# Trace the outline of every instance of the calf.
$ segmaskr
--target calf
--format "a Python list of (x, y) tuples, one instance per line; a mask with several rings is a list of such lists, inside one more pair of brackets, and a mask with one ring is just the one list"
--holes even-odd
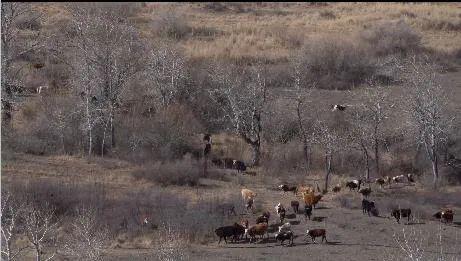
[(315, 240), (315, 238), (320, 237), (322, 237), (322, 244), (324, 240), (328, 243), (327, 239), (326, 238), (326, 230), (324, 229), (313, 229), (311, 230), (307, 230), (306, 232), (307, 236), (310, 236), (313, 242), (316, 243)]
[(294, 236), (292, 231), (287, 231), (285, 232), (280, 232), (275, 234), (275, 238), (277, 241), (281, 241), (281, 244), (282, 246), (285, 240), (289, 240), (290, 244), (290, 246), (293, 245), (293, 240)]
[(232, 167), (233, 169), (237, 169), (238, 173), (246, 171), (247, 168), (244, 162), (236, 160), (233, 160), (233, 164)]
[(312, 205), (305, 205), (304, 210), (304, 215), (306, 220), (307, 218), (308, 217), (310, 221), (312, 213)]
[(219, 240), (218, 245), (221, 241), (223, 237), (227, 245), (227, 237), (230, 237), (235, 235), (236, 231), (236, 227), (233, 225), (229, 226), (226, 226), (220, 227), (215, 230), (216, 235), (219, 236)]
[[(234, 223), (234, 232), (233, 237), (234, 241), (235, 241), (240, 238), (245, 234), (245, 231), (248, 226), (248, 223), (245, 223), (245, 226), (242, 225), (237, 223)], [(248, 222), (248, 221), (249, 220), (245, 221)]]
[(222, 160), (218, 158), (214, 158), (211, 160), (213, 164), (220, 168), (223, 168), (224, 167), (224, 163), (223, 160)]
[(224, 168), (227, 169), (231, 169), (233, 168), (233, 164), (234, 160), (230, 158), (224, 158), (221, 160)]
[(386, 182), (384, 178), (377, 178), (375, 181), (375, 183), (381, 186), (381, 189), (383, 187)]
[(356, 189), (357, 187), (359, 191), (360, 190), (361, 182), (362, 184), (361, 180), (354, 180), (350, 181), (346, 183), (346, 187), (349, 187), (350, 189), (350, 191)]
[(336, 185), (332, 188), (332, 191), (336, 193), (339, 192), (340, 192), (341, 188), (342, 187), (338, 184)]
[(370, 216), (370, 212), (373, 216), (378, 216), (378, 211), (375, 206), (375, 203), (373, 201), (369, 201), (365, 199), (363, 199), (362, 202), (362, 206), (363, 214), (368, 213), (368, 216)]
[(398, 175), (400, 176), (396, 176), (392, 178), (392, 182), (396, 183), (400, 183), (404, 182), (404, 180), (405, 176), (403, 175)]
[(313, 205), (315, 209), (317, 204), (319, 201), (320, 201), (323, 196), (324, 195), (315, 195), (313, 199), (312, 205)]
[(278, 232), (284, 232), (291, 231), (291, 224), (288, 222), (286, 223), (281, 226), (279, 226), (279, 228)]
[(258, 194), (253, 191), (248, 189), (243, 188), (241, 191), (242, 198), (246, 203), (247, 201), (247, 200), (251, 198), (255, 198), (257, 195)]
[(290, 191), (294, 193), (295, 195), (297, 192), (297, 187), (295, 186), (291, 186), (291, 187), (285, 184), (281, 185), (280, 184), (279, 189), (280, 189), (286, 193), (286, 192)]
[(251, 241), (256, 239), (256, 235), (260, 235), (262, 239), (263, 238), (267, 231), (268, 225), (267, 223), (262, 223), (251, 227), (245, 230), (245, 235), (249, 235), (250, 237), (250, 244), (251, 242)]
[(436, 218), (442, 220), (446, 223), (450, 223), (453, 222), (454, 213), (453, 210), (449, 209), (445, 209), (441, 211), (440, 211), (433, 215)]
[(297, 214), (299, 209), (299, 201), (291, 201), (291, 207), (293, 208), (293, 212)]
[(406, 175), (408, 182), (412, 182), (411, 183), (415, 182), (414, 175), (410, 173)]
[(285, 219), (286, 211), (282, 204), (280, 203), (279, 202), (275, 208), (278, 215), (280, 219), (280, 223), (283, 223), (284, 217)]
[(364, 197), (368, 197), (371, 193), (371, 191), (372, 193), (371, 188), (363, 188), (359, 190), (359, 193), (363, 195)]
[(253, 209), (253, 205), (254, 201), (253, 198), (252, 198), (248, 199), (248, 200), (245, 206), (247, 210), (247, 211), (251, 209)]
[(391, 216), (396, 218), (397, 223), (401, 223), (399, 221), (401, 217), (407, 217), (408, 222), (410, 221), (411, 213), (411, 209), (394, 209), (393, 211), (392, 209)]
[[(245, 230), (249, 228), (249, 223), (248, 219), (242, 219), (240, 223), (240, 225), (244, 227), (244, 233), (245, 235)], [(240, 236), (243, 238), (243, 235)]]

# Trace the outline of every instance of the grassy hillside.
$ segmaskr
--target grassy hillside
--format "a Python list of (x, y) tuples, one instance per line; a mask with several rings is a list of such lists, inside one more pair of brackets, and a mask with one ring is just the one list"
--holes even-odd
[[(139, 8), (139, 12), (131, 12), (131, 18), (147, 37), (155, 38), (156, 23), (169, 16), (177, 17), (176, 30), (183, 33), (179, 34), (179, 46), (183, 47), (186, 54), (193, 59), (217, 59), (250, 60), (263, 57), (275, 63), (285, 61), (293, 50), (300, 48), (304, 42), (308, 42), (311, 37), (327, 34), (347, 38), (378, 22), (403, 20), (422, 36), (422, 43), (424, 47), (446, 53), (454, 53), (458, 51), (461, 40), (461, 5), (457, 3), (420, 3), (416, 4), (394, 3), (183, 3), (179, 4), (157, 3), (149, 3)], [(46, 13), (46, 26), (52, 27), (58, 21), (66, 18), (66, 12), (56, 4), (42, 4), (38, 8)]]

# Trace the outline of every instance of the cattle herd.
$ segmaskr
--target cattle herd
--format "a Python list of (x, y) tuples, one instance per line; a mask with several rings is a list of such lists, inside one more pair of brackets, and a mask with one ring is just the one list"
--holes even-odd
[[(242, 219), (238, 224), (237, 222), (232, 225), (220, 227), (214, 231), (219, 238), (218, 245), (223, 238), (226, 243), (228, 238), (233, 242), (244, 239), (249, 242), (256, 242), (257, 235), (261, 239), (270, 237), (268, 232), (269, 222), (271, 215), (270, 211), (265, 211), (255, 219), (256, 224), (251, 226), (248, 219)], [(403, 182), (414, 183), (415, 181), (413, 174), (407, 174), (394, 177), (387, 177), (379, 178), (372, 182), (368, 182), (362, 179), (356, 179), (345, 182), (345, 187), (362, 194), (362, 213), (371, 216), (380, 216), (375, 202), (368, 199), (372, 192), (370, 183), (374, 183), (383, 188), (384, 186)], [(304, 208), (303, 213), (306, 221), (310, 220), (316, 205), (327, 191), (321, 192), (317, 185), (317, 193), (312, 185), (291, 186), (287, 184), (283, 184), (277, 187), (284, 193), (291, 192), (304, 201)], [(278, 230), (272, 237), (283, 246), (285, 241), (288, 241), (290, 246), (293, 245), (294, 233), (291, 228), (292, 224), (289, 222), (284, 223), (287, 211), (283, 205), (279, 202), (274, 208), (278, 219), (276, 223)], [(243, 201), (247, 211), (253, 210), (255, 198), (258, 194), (249, 189), (243, 188), (241, 191)], [(314, 243), (316, 238), (321, 237), (322, 242), (328, 242), (326, 236), (326, 229), (322, 228), (308, 228), (305, 233), (306, 241), (309, 237)], [(408, 223), (412, 217), (412, 212), (410, 208), (399, 208), (391, 210), (390, 217), (395, 219), (398, 224), (401, 218), (406, 218)], [(453, 209), (444, 208), (432, 216), (444, 222), (448, 223), (452, 222), (454, 214)], [(301, 214), (299, 210), (300, 201), (296, 200), (291, 200), (291, 207), (294, 214)], [(331, 189), (332, 192), (336, 193), (341, 191), (342, 186), (338, 184)], [(363, 188), (363, 184), (368, 184), (368, 187)], [(227, 163), (231, 163), (230, 159)], [(236, 164), (234, 160), (232, 164)]]

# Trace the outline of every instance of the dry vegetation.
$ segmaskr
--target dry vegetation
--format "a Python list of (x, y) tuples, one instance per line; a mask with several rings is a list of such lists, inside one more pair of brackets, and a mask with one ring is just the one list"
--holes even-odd
[[(67, 3), (2, 4), (2, 150), (1, 154), (2, 212), (2, 256), (9, 260), (79, 259), (84, 260), (200, 260), (233, 259), (237, 254), (245, 259), (298, 259), (300, 250), (264, 246), (275, 243), (272, 238), (255, 246), (216, 247), (214, 229), (248, 218), (251, 222), (264, 211), (273, 209), (277, 201), (289, 206), (294, 197), (281, 194), (273, 188), (280, 183), (318, 185), (330, 191), (334, 184), (344, 185), (351, 177), (373, 178), (415, 173), (417, 184), (394, 185), (384, 189), (372, 186), (372, 195), (381, 214), (380, 219), (361, 215), (361, 195), (344, 188), (338, 193), (327, 192), (314, 214), (317, 221), (304, 221), (301, 215), (289, 215), (297, 235), (295, 246), (303, 250), (307, 247), (313, 258), (330, 260), (386, 260), (387, 249), (399, 250), (401, 228), (388, 218), (391, 210), (397, 207), (412, 207), (418, 221), (414, 225), (422, 231), (442, 232), (431, 218), (442, 206), (455, 209), (455, 223), (443, 228), (444, 234), (436, 243), (445, 247), (437, 260), (458, 260), (461, 204), (461, 138), (460, 133), (461, 83), (461, 4), (453, 3), (212, 3)], [(332, 243), (324, 245), (306, 244), (301, 238), (307, 225), (327, 227)], [(210, 162), (217, 158), (243, 161), (249, 167), (243, 174), (217, 167)], [(242, 187), (254, 189), (258, 193), (253, 213), (246, 212), (239, 196)], [(212, 152), (204, 158), (204, 133), (212, 133)], [(426, 237), (424, 246), (426, 258), (439, 254)], [(346, 106), (344, 111), (332, 110), (334, 104)], [(232, 204), (238, 215), (228, 214)], [(404, 254), (388, 258), (405, 260)], [(9, 229), (12, 237), (5, 237), (4, 229)], [(13, 251), (19, 251), (18, 258), (11, 258)]]

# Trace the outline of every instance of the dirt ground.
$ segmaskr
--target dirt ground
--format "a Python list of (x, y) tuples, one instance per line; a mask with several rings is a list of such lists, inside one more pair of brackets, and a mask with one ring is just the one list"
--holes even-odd
[[(305, 220), (302, 214), (294, 215), (289, 202), (297, 199), (293, 194), (280, 192), (265, 184), (260, 183), (247, 186), (258, 193), (258, 199), (254, 204), (263, 204), (263, 209), (271, 211), (270, 225), (269, 230), (275, 231), (279, 224), (274, 207), (280, 201), (287, 209), (287, 221), (291, 223), (295, 237), (293, 246), (282, 246), (274, 238), (274, 233), (269, 233), (269, 237), (251, 244), (246, 240), (234, 243), (224, 243), (218, 244), (218, 237), (214, 243), (206, 245), (192, 245), (189, 250), (185, 252), (188, 260), (321, 260), (404, 260), (401, 250), (394, 239), (394, 235), (403, 237), (404, 230), (409, 237), (408, 244), (412, 247), (416, 247), (418, 242), (422, 242), (424, 260), (435, 260), (440, 254), (441, 247), (445, 260), (461, 260), (461, 215), (456, 215), (453, 224), (448, 225), (442, 224), (435, 220), (417, 218), (421, 215), (416, 211), (415, 216), (410, 222), (402, 221), (400, 225), (393, 219), (389, 219), (390, 213), (380, 213), (380, 217), (369, 217), (363, 214), (360, 208), (349, 209), (340, 207), (333, 199), (336, 195), (328, 194), (313, 211), (312, 220)], [(151, 250), (112, 250), (105, 260), (156, 260)], [(319, 238), (315, 244), (310, 239), (306, 240), (305, 235), (306, 229), (313, 228), (326, 228), (328, 243), (321, 243)], [(391, 190), (407, 190), (410, 194), (413, 188), (404, 186), (381, 190), (379, 194), (386, 197), (387, 193), (398, 194)], [(352, 198), (355, 206), (359, 206), (361, 201), (358, 192), (341, 192), (347, 196)], [(242, 214), (234, 219), (246, 218), (250, 219), (250, 225), (254, 224), (257, 214)], [(238, 191), (238, 186), (226, 184), (227, 189)], [(461, 193), (455, 191), (449, 195), (455, 197), (460, 197)], [(455, 213), (461, 211), (460, 206), (456, 206)], [(440, 245), (439, 236), (442, 230), (442, 240)], [(429, 213), (435, 206), (428, 206)], [(249, 176), (245, 180), (252, 180)], [(370, 200), (377, 197), (370, 196)]]
[[(302, 214), (294, 215), (290, 205), (290, 200), (301, 200), (290, 192), (284, 193), (275, 189), (280, 181), (272, 177), (252, 176), (237, 174), (228, 171), (230, 181), (204, 180), (201, 182), (207, 186), (203, 193), (208, 196), (240, 195), (240, 188), (245, 187), (253, 190), (258, 194), (255, 201), (255, 213), (239, 213), (234, 219), (237, 223), (243, 218), (248, 218), (251, 226), (255, 224), (256, 217), (263, 211), (267, 210), (271, 212), (269, 237), (251, 244), (244, 240), (236, 243), (218, 243), (218, 239), (206, 245), (190, 245), (188, 249), (177, 249), (184, 252), (187, 260), (281, 260), (351, 260), (403, 260), (402, 252), (393, 235), (403, 236), (404, 231), (409, 237), (410, 245), (419, 239), (422, 243), (424, 260), (435, 260), (442, 250), (445, 260), (461, 260), (461, 214), (461, 187), (444, 188), (443, 195), (455, 212), (454, 224), (442, 224), (430, 218), (423, 218), (421, 211), (434, 214), (441, 205), (428, 200), (421, 200), (413, 206), (414, 198), (424, 197), (427, 192), (417, 184), (413, 186), (405, 185), (382, 189), (373, 185), (370, 199), (375, 200), (380, 211), (380, 217), (370, 217), (363, 214), (360, 208), (361, 195), (353, 191), (343, 190), (337, 194), (328, 192), (313, 211), (312, 220), (305, 220)], [(102, 164), (89, 164), (80, 159), (72, 157), (43, 157), (20, 155), (2, 161), (2, 184), (8, 183), (15, 179), (30, 180), (35, 178), (68, 179), (72, 175), (74, 180), (87, 181), (90, 176), (100, 175), (98, 180), (113, 189), (113, 196), (138, 186), (155, 188), (155, 185), (133, 180), (130, 174), (134, 167), (124, 164), (109, 162)], [(287, 220), (291, 223), (295, 237), (293, 247), (283, 246), (274, 240), (274, 233), (279, 224), (274, 207), (280, 201), (287, 210)], [(108, 248), (104, 254), (104, 260), (157, 260), (153, 249), (138, 249)], [(415, 218), (408, 223), (405, 221), (398, 225), (395, 220), (389, 218), (390, 214), (382, 202), (401, 200), (407, 200), (414, 211)], [(321, 243), (319, 238), (315, 244), (305, 238), (305, 230), (314, 228), (326, 228), (328, 243)], [(191, 193), (198, 188), (171, 187), (171, 190)], [(349, 199), (346, 207), (342, 207), (337, 197)], [(303, 178), (305, 183), (314, 183), (313, 178)], [(295, 185), (297, 177), (292, 177), (289, 181)], [(442, 231), (441, 242), (439, 236)], [(301, 202), (300, 209), (304, 208)], [(64, 260), (59, 257), (55, 260)]]
[[(223, 241), (219, 246), (217, 241), (211, 244), (202, 246), (193, 245), (188, 253), (189, 260), (305, 260), (404, 260), (401, 250), (393, 239), (393, 234), (403, 235), (403, 229), (408, 233), (415, 232), (424, 242), (424, 260), (435, 260), (440, 250), (440, 245), (438, 240), (439, 222), (430, 220), (414, 220), (406, 224), (397, 224), (395, 220), (386, 218), (390, 213), (383, 213), (384, 217), (370, 217), (363, 215), (361, 209), (347, 209), (338, 207), (326, 198), (313, 212), (313, 219), (324, 221), (305, 221), (303, 215), (292, 216), (292, 210), (288, 211), (289, 220), (295, 234), (294, 245), (290, 247), (282, 246), (274, 240), (274, 233), (270, 233), (268, 239), (264, 239), (254, 243), (243, 242), (225, 244)], [(461, 218), (459, 214), (455, 219), (453, 225), (441, 224), (442, 236), (442, 249), (446, 260), (461, 260)], [(287, 196), (283, 197), (277, 192), (260, 187), (254, 189), (263, 195), (266, 201), (267, 209), (271, 210), (271, 214), (275, 216), (275, 211), (272, 205), (279, 200), (287, 207), (294, 197)], [(153, 260), (152, 252), (144, 250), (140, 251), (114, 251), (105, 260), (111, 260), (115, 257), (119, 260)], [(304, 238), (305, 232), (307, 228), (327, 228), (327, 243), (321, 243), (318, 238), (316, 244)], [(271, 216), (270, 225), (275, 228), (278, 220)], [(254, 218), (249, 222), (254, 224)]]

